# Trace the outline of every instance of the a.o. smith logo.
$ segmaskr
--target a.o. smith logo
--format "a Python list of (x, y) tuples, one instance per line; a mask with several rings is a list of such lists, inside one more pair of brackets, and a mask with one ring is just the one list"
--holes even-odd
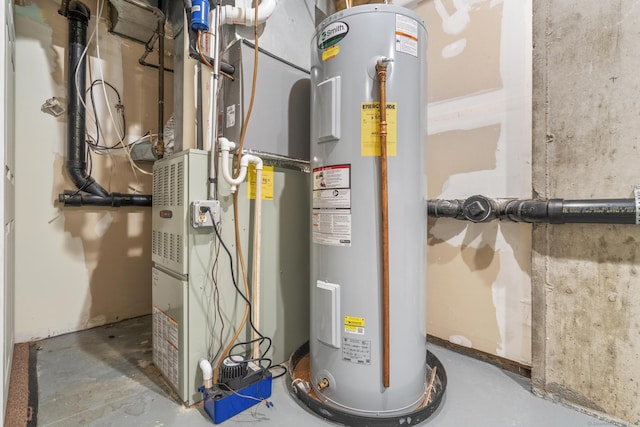
[(319, 49), (325, 49), (334, 45), (341, 41), (345, 37), (349, 30), (349, 28), (347, 24), (343, 22), (335, 22), (330, 24), (322, 30), (319, 36), (318, 45)]

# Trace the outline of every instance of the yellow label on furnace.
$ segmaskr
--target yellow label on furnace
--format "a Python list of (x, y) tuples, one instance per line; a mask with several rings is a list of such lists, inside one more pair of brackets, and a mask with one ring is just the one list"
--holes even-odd
[[(263, 200), (273, 200), (274, 178), (274, 171), (273, 166), (264, 166), (262, 172), (262, 185), (261, 189), (262, 193), (261, 198)], [(248, 198), (252, 200), (255, 199), (256, 187), (256, 170), (254, 164), (250, 164), (248, 171)]]
[(324, 50), (322, 54), (322, 61), (326, 61), (336, 56), (340, 53), (340, 49), (339, 45), (334, 45)]
[[(380, 156), (380, 121), (379, 102), (369, 102), (361, 104), (361, 156)], [(387, 133), (387, 156), (397, 156), (397, 103), (393, 102), (387, 102), (386, 107)]]

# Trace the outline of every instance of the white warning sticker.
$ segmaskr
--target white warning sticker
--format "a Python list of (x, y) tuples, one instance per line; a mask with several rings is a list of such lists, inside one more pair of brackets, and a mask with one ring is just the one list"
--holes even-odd
[(332, 165), (313, 169), (313, 193), (312, 234), (313, 242), (318, 244), (351, 247), (351, 200), (350, 177), (350, 165)]
[(312, 216), (313, 236), (313, 242), (320, 244), (338, 246), (351, 247), (351, 215), (350, 210), (346, 211), (333, 212), (314, 209)]
[(177, 389), (179, 382), (178, 374), (179, 366), (179, 341), (178, 322), (156, 306), (153, 306), (153, 323), (152, 327), (153, 345), (153, 362), (172, 385)]
[(397, 14), (396, 17), (396, 51), (406, 53), (418, 57), (418, 22), (415, 20), (406, 16)]
[(350, 338), (343, 338), (342, 353), (342, 360), (358, 364), (371, 365), (371, 340), (362, 340)]
[(226, 127), (229, 128), (235, 126), (235, 121), (236, 117), (235, 110), (235, 104), (233, 104), (226, 107)]
[(313, 187), (314, 191), (324, 189), (331, 189), (350, 188), (350, 165), (335, 165), (331, 166), (327, 166), (313, 169), (313, 180), (314, 178)]
[(350, 209), (350, 189), (330, 189), (328, 190), (317, 190), (313, 192), (313, 209)]

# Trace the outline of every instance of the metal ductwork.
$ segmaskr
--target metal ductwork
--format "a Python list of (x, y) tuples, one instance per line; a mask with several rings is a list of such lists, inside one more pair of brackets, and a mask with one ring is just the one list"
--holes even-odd
[(107, 206), (123, 206), (128, 205), (151, 206), (151, 195), (128, 195), (117, 193), (110, 194), (87, 173), (86, 154), (86, 128), (84, 102), (86, 89), (86, 72), (84, 51), (87, 43), (87, 28), (91, 14), (89, 8), (80, 1), (71, 0), (66, 11), (69, 33), (67, 71), (68, 76), (67, 81), (67, 154), (66, 169), (68, 176), (79, 190), (73, 191), (67, 190), (57, 199), (66, 206), (94, 205)]

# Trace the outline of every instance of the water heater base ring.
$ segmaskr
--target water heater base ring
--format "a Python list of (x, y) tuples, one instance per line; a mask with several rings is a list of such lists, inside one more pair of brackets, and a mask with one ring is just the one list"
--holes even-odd
[(313, 393), (306, 393), (294, 384), (295, 378), (304, 378), (299, 373), (305, 371), (305, 363), (308, 377), (309, 347), (309, 342), (306, 342), (291, 355), (289, 363), (287, 387), (290, 393), (300, 406), (307, 408), (323, 418), (333, 422), (353, 427), (366, 426), (375, 426), (384, 427), (393, 426), (404, 427), (418, 424), (424, 421), (434, 413), (440, 405), (446, 390), (447, 382), (446, 372), (442, 364), (433, 353), (427, 351), (426, 358), (428, 371), (436, 367), (436, 378), (434, 382), (437, 386), (433, 388), (430, 403), (410, 412), (400, 415), (380, 417), (375, 417), (363, 415), (357, 415), (342, 410), (333, 405), (327, 404), (319, 400)]

